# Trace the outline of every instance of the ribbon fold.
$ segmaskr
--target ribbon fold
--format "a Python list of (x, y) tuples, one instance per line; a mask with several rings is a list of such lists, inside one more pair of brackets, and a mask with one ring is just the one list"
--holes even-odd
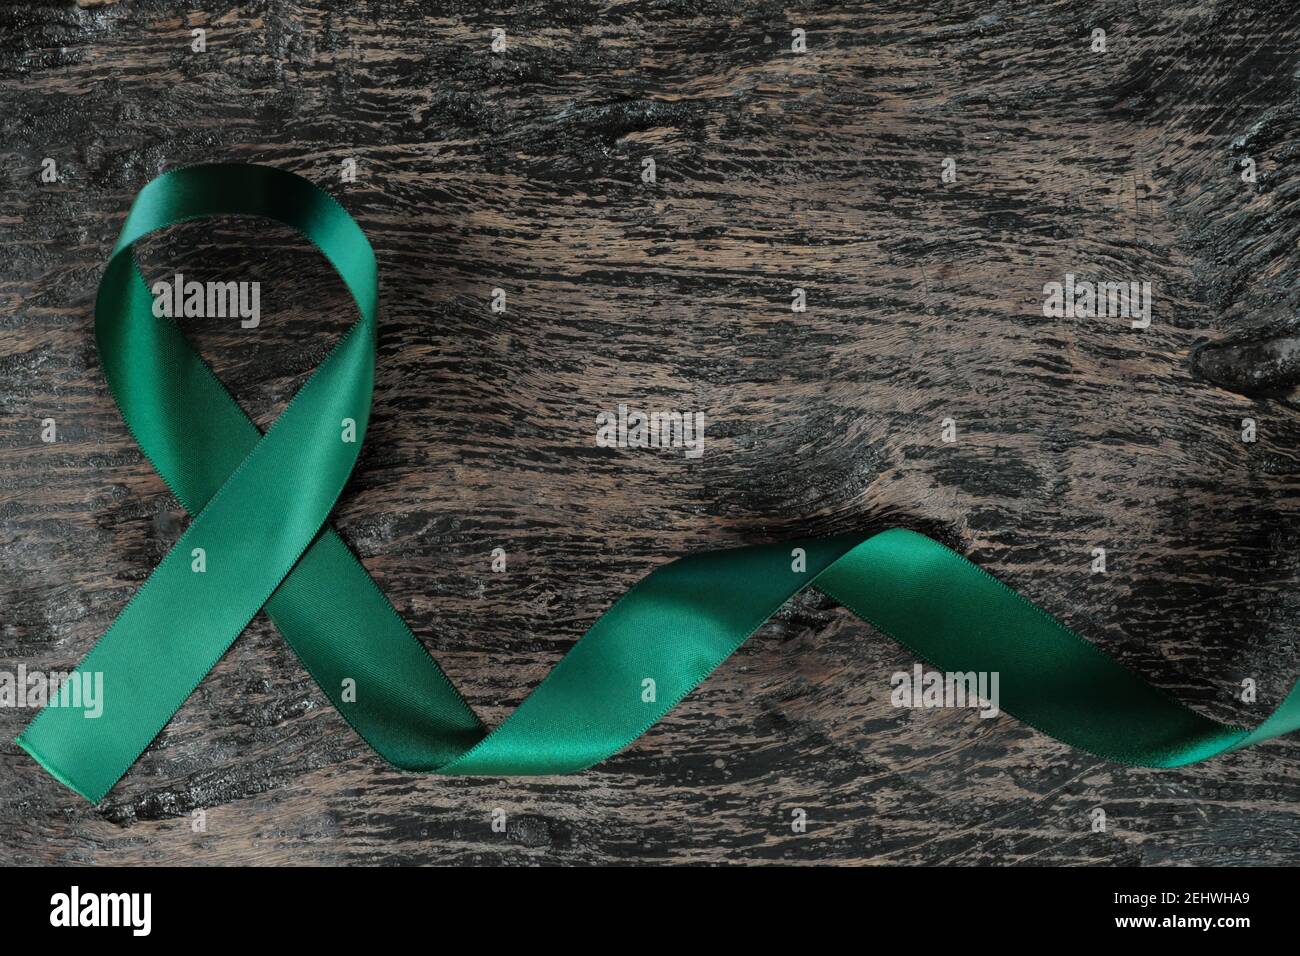
[[(814, 586), (942, 671), (1000, 673), (1001, 708), (1061, 741), (1111, 760), (1158, 767), (1179, 766), (1300, 728), (1300, 683), (1254, 731), (1217, 723), (1180, 704), (969, 561), (923, 535), (901, 529), (695, 554), (659, 567), (616, 601), (497, 730), (489, 732), (326, 520), (355, 465), (371, 410), (378, 301), (376, 262), (365, 233), (330, 196), (299, 176), (263, 165), (219, 164), (178, 169), (154, 179), (137, 195), (101, 280), (94, 310), (97, 345), (111, 392), (134, 438), (193, 521), (77, 669), (103, 675), (104, 713), (92, 720), (73, 708), (46, 706), (16, 741), (56, 778), (92, 802), (100, 801), (130, 767), (259, 611), (264, 610), (322, 690), (356, 731), (386, 760), (404, 771), (488, 775), (564, 774), (585, 769), (629, 745), (701, 682), (795, 593)], [(153, 317), (152, 298), (131, 252), (138, 239), (179, 222), (215, 216), (273, 218), (308, 237), (339, 272), (360, 315), (265, 435), (258, 430), (170, 320)], [(794, 571), (791, 552), (806, 551), (806, 571)], [(356, 440), (344, 440), (350, 419)]]

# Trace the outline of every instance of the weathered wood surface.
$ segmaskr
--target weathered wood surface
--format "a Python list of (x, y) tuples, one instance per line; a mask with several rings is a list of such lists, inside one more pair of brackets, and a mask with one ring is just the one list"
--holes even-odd
[[(99, 271), (134, 192), (161, 170), (212, 158), (268, 162), (307, 175), (339, 197), (367, 231), (381, 260), (383, 313), (372, 433), (334, 523), (489, 723), (507, 713), (610, 602), (649, 569), (685, 551), (903, 523), (950, 542), (1178, 697), (1222, 719), (1260, 721), (1300, 671), (1297, 533), (1300, 417), (1290, 402), (1297, 251), (1297, 25), (1290, 4), (1184, 3), (532, 3), (515, 6), (354, 0), (324, 3), (214, 3), (178, 16), (172, 3), (10, 5), (0, 11), (0, 238), (0, 662), (68, 668), (86, 652), (184, 527), (185, 515), (130, 440), (107, 392), (92, 342), (90, 312)], [(887, 863), (1289, 863), (1300, 859), (1300, 741), (1283, 740), (1180, 771), (1130, 770), (1071, 750), (1006, 717), (891, 708), (887, 680), (910, 656), (823, 599), (806, 597), (787, 610), (630, 751), (581, 776), (535, 780), (421, 779), (388, 769), (347, 727), (260, 616), (119, 786), (94, 809), (49, 778), (9, 741), (31, 713), (0, 709), (0, 862), (513, 863), (824, 861)], [(341, 287), (304, 243), (279, 230), (226, 223), (179, 229), (144, 250), (147, 274), (262, 281), (263, 326), (189, 321), (194, 338), (244, 406), (269, 423), (351, 318)], [(705, 456), (595, 448), (594, 416), (619, 404), (706, 412)], [(1042, 317), (1042, 285), (1068, 273), (1155, 283), (1153, 323)], [(1092, 547), (1109, 548), (1108, 574), (1089, 573)], [(58, 161), (58, 184), (37, 181), (42, 158)], [(189, 51), (191, 27), (208, 29), (208, 52)], [(1260, 682), (1257, 704), (1237, 700), (1245, 677)], [(508, 290), (507, 314), (489, 311), (491, 288)], [(494, 547), (508, 550), (509, 573), (489, 572)], [(1258, 420), (1258, 443), (1240, 441), (1242, 418)], [(38, 440), (45, 417), (58, 420), (58, 443)], [(358, 182), (338, 181), (343, 159), (358, 160)], [(808, 833), (791, 832), (791, 809), (807, 810)], [(944, 157), (957, 160), (957, 183), (939, 182)], [(792, 288), (807, 289), (808, 311), (791, 313)], [(1092, 808), (1106, 809), (1108, 832), (1091, 832)], [(491, 28), (507, 30), (507, 51), (491, 52)], [(956, 444), (939, 441), (946, 417), (959, 423)], [(807, 30), (807, 53), (790, 51), (793, 28)], [(643, 158), (657, 161), (658, 183), (641, 182)], [(1092, 29), (1107, 30), (1107, 52), (1090, 50)], [(496, 807), (509, 815), (504, 835), (488, 825)]]

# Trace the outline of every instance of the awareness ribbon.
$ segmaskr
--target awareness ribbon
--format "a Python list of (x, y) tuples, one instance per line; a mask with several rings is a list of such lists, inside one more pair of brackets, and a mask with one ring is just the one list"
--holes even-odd
[[(16, 740), (51, 774), (93, 803), (105, 797), (258, 612), (264, 609), (326, 696), (375, 751), (403, 771), (466, 775), (565, 774), (585, 769), (629, 745), (701, 682), (793, 595), (813, 586), (942, 671), (999, 673), (1001, 709), (1063, 742), (1113, 761), (1159, 767), (1179, 766), (1300, 728), (1300, 682), (1254, 731), (1218, 723), (1189, 709), (1083, 639), (982, 569), (935, 541), (905, 529), (700, 553), (658, 567), (619, 598), (496, 731), (488, 731), (326, 520), (356, 463), (371, 407), (377, 323), (377, 268), (372, 248), (362, 230), (333, 198), (299, 176), (264, 165), (216, 164), (177, 169), (152, 180), (136, 197), (101, 280), (94, 311), (97, 345), (111, 392), (134, 438), (193, 521), (79, 666), (80, 674), (103, 673), (103, 713), (93, 720), (74, 707), (46, 706)], [(275, 219), (308, 237), (340, 274), (360, 315), (265, 434), (250, 421), (171, 320), (153, 316), (152, 298), (131, 252), (136, 240), (179, 222), (214, 216), (251, 216)], [(806, 570), (794, 570), (793, 548), (806, 551)], [(345, 418), (355, 422), (355, 441), (343, 441)], [(195, 548), (203, 548), (205, 571), (190, 560)]]

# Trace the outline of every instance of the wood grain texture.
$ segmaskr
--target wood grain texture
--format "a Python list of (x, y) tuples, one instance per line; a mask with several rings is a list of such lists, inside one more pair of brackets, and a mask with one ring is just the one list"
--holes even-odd
[[(0, 663), (50, 669), (75, 665), (182, 531), (187, 517), (131, 441), (107, 393), (90, 332), (97, 276), (135, 191), (164, 169), (212, 159), (268, 162), (307, 176), (338, 197), (367, 231), (380, 259), (383, 310), (372, 430), (334, 524), (488, 723), (505, 716), (609, 603), (651, 568), (687, 551), (906, 523), (961, 550), (1177, 697), (1220, 719), (1259, 722), (1300, 673), (1296, 317), (1300, 30), (1289, 4), (1214, 2), (602, 2), (263, 1), (176, 11), (173, 3), (13, 5), (0, 18)], [(637, 745), (592, 772), (557, 779), (416, 778), (387, 768), (347, 727), (260, 616), (121, 783), (93, 809), (48, 777), (10, 741), (31, 713), (0, 709), (0, 863), (138, 863), (1292, 863), (1300, 861), (1300, 741), (1286, 739), (1175, 772), (1125, 768), (1079, 753), (1005, 717), (891, 708), (888, 679), (910, 656), (821, 597), (799, 598)], [(178, 228), (142, 250), (147, 275), (262, 281), (262, 327), (189, 319), (186, 328), (244, 407), (267, 425), (352, 319), (343, 289), (300, 239), (266, 226), (226, 222)], [(595, 415), (618, 404), (705, 412), (705, 456), (596, 448)], [(1153, 323), (1042, 317), (1042, 287), (1066, 274), (1153, 282)], [(1094, 546), (1108, 548), (1108, 574), (1089, 573)], [(39, 183), (42, 158), (58, 161), (59, 182)], [(207, 29), (207, 53), (189, 51), (191, 28)], [(508, 551), (509, 573), (490, 573), (494, 547)], [(1260, 683), (1255, 705), (1237, 699), (1246, 677)], [(507, 289), (507, 313), (489, 311), (492, 288)], [(358, 182), (339, 182), (343, 159), (357, 159)], [(791, 29), (807, 30), (808, 52), (790, 51)], [(956, 419), (959, 441), (940, 441), (941, 419)], [(807, 312), (790, 311), (792, 288), (807, 289)], [(944, 157), (957, 160), (957, 182), (939, 182)], [(1240, 441), (1244, 417), (1258, 421), (1258, 442)], [(38, 438), (45, 417), (58, 421), (56, 444)], [(490, 51), (492, 27), (507, 30), (506, 52)], [(1092, 808), (1106, 809), (1108, 831), (1091, 832)], [(807, 811), (807, 833), (791, 832), (792, 809)], [(1107, 30), (1107, 52), (1090, 50), (1092, 29)], [(641, 182), (644, 158), (656, 160), (658, 183)]]

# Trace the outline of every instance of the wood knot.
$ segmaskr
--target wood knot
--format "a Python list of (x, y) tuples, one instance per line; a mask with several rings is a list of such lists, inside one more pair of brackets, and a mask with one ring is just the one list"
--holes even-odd
[(1300, 316), (1286, 322), (1249, 330), (1200, 346), (1192, 356), (1192, 366), (1199, 375), (1221, 387), (1248, 396), (1282, 393), (1300, 384)]

